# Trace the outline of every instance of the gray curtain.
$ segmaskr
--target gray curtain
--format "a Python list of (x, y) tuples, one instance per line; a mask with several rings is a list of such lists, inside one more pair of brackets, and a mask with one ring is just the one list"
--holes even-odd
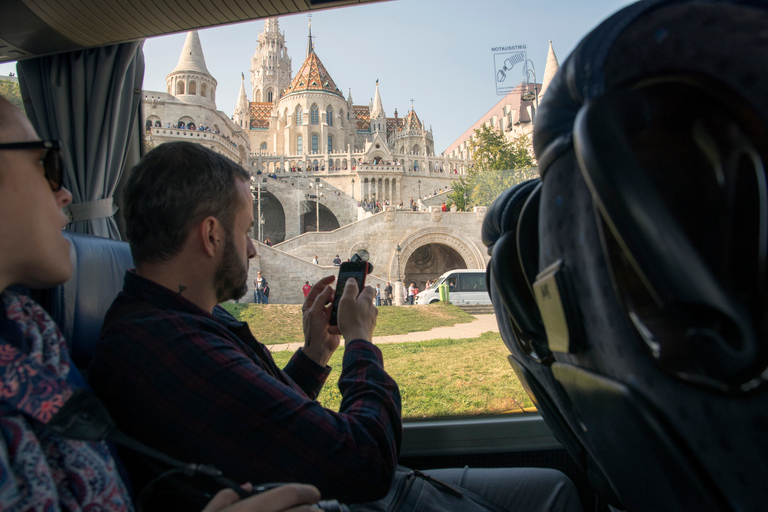
[(20, 88), (27, 114), (38, 133), (44, 140), (58, 140), (62, 143), (65, 167), (64, 186), (72, 192), (73, 200), (67, 210), (70, 220), (67, 230), (120, 240), (120, 235), (114, 217), (117, 208), (113, 202), (114, 193), (123, 172), (132, 137), (138, 136), (137, 120), (140, 106), (144, 64), (142, 49), (143, 41), (139, 41), (27, 60), (18, 62)]

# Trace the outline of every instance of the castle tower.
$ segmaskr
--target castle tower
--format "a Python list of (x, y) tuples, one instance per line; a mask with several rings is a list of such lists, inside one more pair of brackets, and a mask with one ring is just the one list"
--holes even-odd
[(386, 138), (387, 121), (380, 95), (378, 84), (378, 79), (376, 79), (375, 95), (370, 108), (371, 129), (371, 133), (380, 133)]
[(181, 101), (209, 107), (215, 109), (215, 95), (217, 82), (211, 75), (207, 69), (199, 37), (197, 30), (188, 32), (176, 69), (167, 75), (166, 80), (168, 93), (173, 95)]
[(241, 73), (241, 82), (238, 101), (235, 108), (233, 119), (234, 122), (243, 129), (246, 130), (250, 128), (250, 107), (247, 98), (244, 85), (244, 75)]
[(265, 22), (265, 29), (259, 32), (258, 45), (251, 62), (252, 101), (257, 102), (277, 102), (291, 82), (292, 64), (285, 45), (284, 33), (280, 33), (278, 18), (268, 18)]

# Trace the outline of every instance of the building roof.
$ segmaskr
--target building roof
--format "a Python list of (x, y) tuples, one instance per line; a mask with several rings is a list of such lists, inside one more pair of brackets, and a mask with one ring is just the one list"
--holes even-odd
[(273, 107), (272, 102), (250, 102), (250, 128), (269, 128), (271, 115)]
[(197, 30), (193, 30), (188, 32), (177, 66), (170, 74), (174, 74), (180, 72), (192, 72), (210, 75), (206, 65), (202, 48)]
[(343, 95), (325, 68), (315, 52), (311, 51), (292, 81), (289, 87), (285, 91), (284, 96), (301, 92), (324, 92), (336, 95), (343, 99)]
[(366, 132), (370, 131), (370, 111), (369, 106), (365, 105), (353, 105), (353, 109), (356, 119), (356, 125), (357, 131), (362, 132)]
[(417, 115), (413, 109), (411, 109), (405, 119), (403, 125), (398, 130), (422, 130), (422, 124)]

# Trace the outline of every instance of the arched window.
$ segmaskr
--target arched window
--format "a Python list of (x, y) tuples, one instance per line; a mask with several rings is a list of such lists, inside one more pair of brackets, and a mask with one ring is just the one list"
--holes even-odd
[(319, 110), (317, 106), (318, 105), (313, 104), (311, 107), (310, 112), (310, 124), (313, 125), (318, 125), (319, 123)]
[(418, 161), (414, 161), (414, 170), (417, 171), (419, 170), (419, 165)]
[(215, 88), (211, 88), (210, 95), (210, 99), (215, 102)]
[(162, 127), (161, 121), (159, 120), (155, 120), (154, 126), (157, 127)]
[(185, 86), (184, 81), (177, 81), (176, 92), (177, 95), (181, 95), (185, 94)]
[(262, 142), (260, 146), (261, 151), (262, 150), (266, 150), (267, 148), (267, 144), (266, 142)]
[(191, 81), (189, 84), (189, 89), (188, 93), (191, 95), (195, 95), (196, 93), (196, 83), (195, 81)]
[(413, 150), (413, 154), (418, 155), (420, 150), (419, 146), (418, 145), (414, 145)]
[(333, 114), (331, 106), (328, 106), (326, 110), (327, 124), (330, 127), (334, 126), (333, 125)]
[(297, 138), (297, 154), (301, 155), (303, 152), (303, 137), (300, 135), (298, 135)]
[(343, 127), (343, 123), (344, 115), (343, 110), (340, 109), (339, 113), (340, 123), (340, 127)]
[(147, 130), (150, 130), (152, 128), (153, 124), (151, 119), (147, 119), (146, 122), (145, 126)]
[(303, 124), (303, 113), (301, 107), (302, 106), (297, 106), (296, 110), (295, 119), (296, 125), (300, 125), (299, 126)]
[(206, 83), (202, 83), (201, 86), (201, 97), (205, 97), (206, 95), (207, 89), (207, 85)]
[(273, 92), (270, 88), (267, 93), (267, 101), (271, 103), (273, 100)]
[(315, 133), (312, 136), (312, 153), (317, 155), (318, 151), (318, 137)]
[(327, 152), (330, 153), (333, 151), (333, 140), (332, 136), (328, 136), (327, 141)]

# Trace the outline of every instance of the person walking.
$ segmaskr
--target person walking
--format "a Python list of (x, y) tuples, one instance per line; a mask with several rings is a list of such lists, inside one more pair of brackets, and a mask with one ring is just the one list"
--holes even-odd
[(408, 304), (412, 305), (414, 304), (415, 288), (415, 283), (411, 282), (409, 286), (407, 296), (407, 300)]
[(307, 280), (306, 282), (305, 280), (305, 284), (302, 289), (305, 298), (308, 296), (310, 291), (312, 287)]
[(392, 306), (393, 300), (393, 289), (391, 283), (388, 281), (384, 290), (385, 296), (385, 304), (388, 306)]
[(381, 306), (381, 291), (380, 284), (376, 283), (375, 294), (375, 304), (377, 307)]

